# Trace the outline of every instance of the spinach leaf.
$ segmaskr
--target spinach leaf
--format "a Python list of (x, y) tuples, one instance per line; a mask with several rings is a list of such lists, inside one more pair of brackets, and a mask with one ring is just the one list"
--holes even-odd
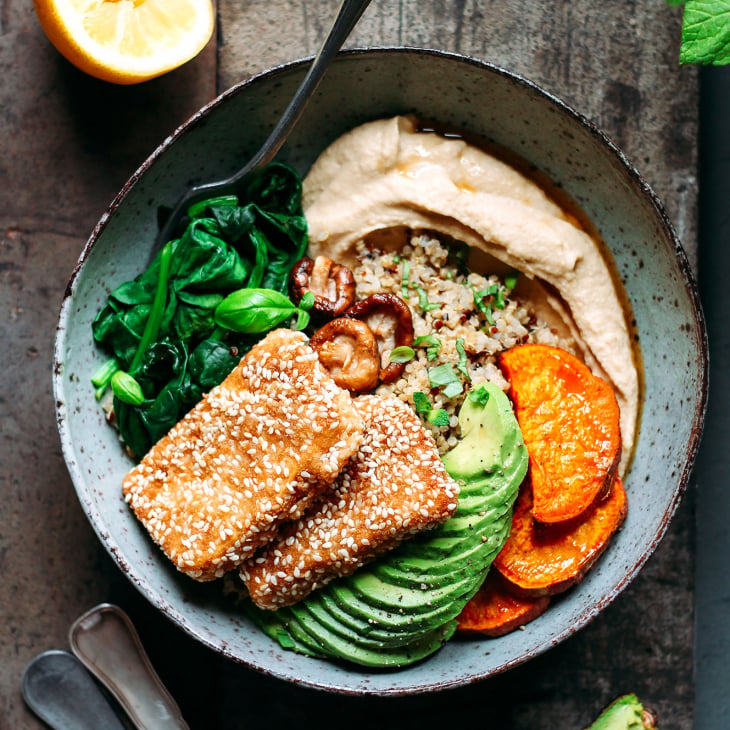
[[(112, 372), (122, 371), (116, 382), (128, 382), (126, 374), (139, 383), (145, 400), (137, 405), (114, 398), (115, 417), (124, 442), (139, 457), (195, 404), (203, 394), (222, 381), (261, 334), (294, 316), (297, 326), (305, 326), (309, 314), (291, 304), (285, 295), (291, 266), (303, 255), (307, 244), (307, 225), (301, 209), (301, 180), (294, 170), (281, 163), (272, 163), (251, 182), (241, 198), (225, 196), (202, 201), (190, 207), (186, 226), (179, 237), (164, 246), (144, 272), (114, 289), (92, 323), (93, 338), (115, 361), (115, 367), (95, 379), (98, 398), (108, 386)], [(231, 293), (248, 289), (274, 290), (288, 303), (274, 315), (275, 307), (263, 307), (263, 312), (248, 312), (256, 319), (257, 328), (235, 331), (216, 320), (215, 312)], [(138, 395), (125, 400), (139, 401)]]
[(237, 347), (232, 347), (214, 339), (208, 339), (201, 342), (190, 355), (189, 362), (189, 372), (192, 380), (205, 392), (219, 384), (232, 370), (241, 358), (241, 352)]

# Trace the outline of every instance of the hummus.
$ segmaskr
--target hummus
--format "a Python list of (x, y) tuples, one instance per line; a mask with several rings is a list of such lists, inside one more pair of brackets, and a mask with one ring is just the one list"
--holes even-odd
[(357, 242), (377, 235), (379, 245), (405, 243), (407, 236), (398, 237), (398, 232), (428, 230), (468, 244), (476, 254), (473, 270), (484, 270), (485, 261), (497, 259), (508, 267), (519, 271), (530, 280), (528, 290), (541, 307), (567, 324), (589, 367), (612, 383), (620, 406), (624, 472), (632, 451), (639, 409), (639, 382), (626, 314), (609, 266), (597, 243), (536, 184), (512, 167), (463, 140), (418, 131), (415, 122), (406, 116), (366, 123), (342, 136), (321, 154), (304, 181), (303, 205), (310, 231), (310, 249), (313, 256), (323, 254), (337, 261), (353, 265)]

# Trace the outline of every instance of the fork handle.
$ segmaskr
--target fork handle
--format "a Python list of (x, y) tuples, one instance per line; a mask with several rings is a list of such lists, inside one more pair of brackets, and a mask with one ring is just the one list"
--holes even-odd
[(273, 130), (260, 148), (242, 169), (226, 179), (191, 187), (178, 202), (157, 235), (153, 251), (153, 255), (171, 238), (184, 211), (193, 203), (219, 194), (228, 189), (234, 188), (252, 174), (256, 172), (273, 160), (301, 116), (308, 102), (314, 94), (330, 63), (372, 0), (343, 0), (336, 18), (307, 73)]
[(234, 185), (240, 182), (253, 172), (271, 162), (300, 118), (308, 102), (315, 92), (327, 69), (346, 39), (369, 4), (372, 0), (343, 0), (337, 17), (307, 73), (270, 135), (259, 150), (244, 168), (229, 178), (228, 183)]

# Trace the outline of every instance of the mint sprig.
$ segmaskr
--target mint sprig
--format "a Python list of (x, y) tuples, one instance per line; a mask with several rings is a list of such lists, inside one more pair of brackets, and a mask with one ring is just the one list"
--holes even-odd
[[(730, 0), (685, 0), (679, 57), (679, 64), (722, 65), (730, 64)], [(672, 5), (682, 5), (681, 0), (666, 0)]]

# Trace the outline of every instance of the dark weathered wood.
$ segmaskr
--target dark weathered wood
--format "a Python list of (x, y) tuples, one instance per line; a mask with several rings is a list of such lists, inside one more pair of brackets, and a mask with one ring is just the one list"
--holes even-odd
[[(193, 64), (159, 79), (134, 87), (113, 86), (85, 76), (64, 60), (47, 41), (35, 19), (32, 4), (1, 0), (0, 5), (0, 305), (0, 337), (4, 362), (0, 379), (0, 669), (0, 729), (5, 730), (42, 727), (26, 709), (20, 695), (21, 670), (34, 655), (48, 648), (67, 648), (66, 634), (71, 621), (81, 612), (107, 598), (120, 575), (103, 550), (79, 506), (60, 453), (50, 381), (54, 331), (61, 299), (76, 260), (94, 225), (128, 177), (169, 133), (215, 94), (216, 48), (214, 42)], [(141, 599), (128, 585), (131, 603)]]
[[(24, 663), (41, 650), (66, 647), (67, 626), (80, 612), (101, 601), (118, 602), (131, 613), (162, 677), (179, 700), (192, 728), (285, 727), (314, 723), (319, 728), (439, 728), (455, 723), (519, 730), (577, 730), (587, 725), (601, 707), (623, 691), (635, 691), (661, 712), (663, 730), (692, 728), (693, 493), (688, 493), (664, 541), (637, 580), (599, 618), (569, 641), (522, 667), (477, 685), (435, 696), (380, 700), (333, 696), (285, 684), (224, 661), (186, 636), (155, 612), (114, 566), (83, 516), (63, 464), (56, 436), (50, 382), (51, 349), (56, 317), (66, 280), (92, 227), (127, 177), (168, 133), (217, 92), (269, 66), (314, 53), (338, 7), (338, 0), (223, 0), (219, 5), (219, 38), (193, 63), (163, 78), (135, 87), (114, 87), (83, 76), (57, 55), (36, 24), (31, 4), (0, 0), (0, 333), (4, 357), (0, 387), (0, 565), (2, 587), (0, 617), (0, 728), (41, 728), (25, 708), (18, 690)], [(696, 259), (697, 72), (676, 66), (681, 11), (662, 2), (517, 2), (513, 0), (383, 0), (372, 3), (347, 45), (417, 45), (458, 51), (491, 61), (527, 76), (563, 98), (606, 131), (622, 147), (664, 201), (694, 263)]]

